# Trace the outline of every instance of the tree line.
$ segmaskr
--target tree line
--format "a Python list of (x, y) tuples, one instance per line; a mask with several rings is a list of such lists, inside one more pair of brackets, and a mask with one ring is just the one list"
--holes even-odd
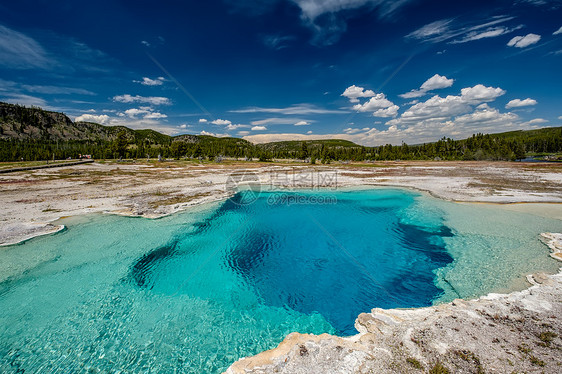
[(179, 140), (158, 144), (146, 139), (132, 139), (124, 132), (120, 132), (113, 141), (95, 140), (24, 140), (4, 139), (0, 140), (0, 161), (31, 161), (76, 158), (80, 155), (90, 155), (96, 159), (130, 159), (153, 158), (189, 158), (214, 160), (221, 157), (231, 157), (241, 159), (258, 159), (265, 162), (274, 159), (295, 159), (327, 163), (334, 161), (423, 160), (515, 160), (524, 158), (528, 154), (550, 154), (562, 152), (562, 128), (550, 128), (532, 133), (527, 131), (492, 135), (476, 134), (467, 139), (457, 140), (442, 138), (436, 142), (417, 145), (402, 144), (398, 146), (388, 144), (375, 147), (354, 146), (342, 146), (309, 141), (297, 142), (301, 147), (276, 147), (272, 150), (265, 145), (256, 145), (237, 138), (216, 138), (208, 136), (193, 137), (189, 141)]

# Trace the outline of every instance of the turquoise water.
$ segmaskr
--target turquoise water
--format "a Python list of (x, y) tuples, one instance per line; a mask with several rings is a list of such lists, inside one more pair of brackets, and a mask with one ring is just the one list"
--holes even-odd
[(350, 335), (356, 333), (352, 325), (357, 315), (374, 307), (408, 307), (425, 306), (459, 297), (470, 297), (524, 286), (523, 275), (537, 270), (556, 272), (558, 264), (548, 257), (548, 249), (536, 239), (542, 231), (561, 231), (560, 221), (488, 207), (447, 203), (421, 194), (397, 189), (304, 192), (283, 194), (262, 193), (253, 204), (236, 204), (246, 200), (241, 192), (234, 199), (156, 220), (100, 215), (85, 216), (62, 220), (68, 227), (66, 231), (0, 250), (0, 372), (59, 372), (92, 371), (219, 373), (239, 358), (273, 348), (290, 332)]

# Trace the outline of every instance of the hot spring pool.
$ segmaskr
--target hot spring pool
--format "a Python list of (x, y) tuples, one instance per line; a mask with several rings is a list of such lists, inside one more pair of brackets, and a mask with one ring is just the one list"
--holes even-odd
[(273, 348), (290, 332), (355, 335), (354, 321), (358, 314), (374, 307), (390, 308), (427, 306), (460, 297), (467, 298), (525, 287), (524, 274), (539, 271), (557, 272), (558, 264), (548, 257), (548, 249), (537, 238), (541, 232), (562, 230), (560, 221), (507, 211), (488, 205), (465, 205), (446, 202), (415, 192), (398, 189), (339, 191), (264, 192), (251, 204), (238, 204), (245, 196), (243, 191), (232, 199), (156, 220), (105, 215), (84, 216), (61, 220), (68, 230), (0, 250), (0, 372), (56, 372), (97, 371), (219, 373), (239, 358)]

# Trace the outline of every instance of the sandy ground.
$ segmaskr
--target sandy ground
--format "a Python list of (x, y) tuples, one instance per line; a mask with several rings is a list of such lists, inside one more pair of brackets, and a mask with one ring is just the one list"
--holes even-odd
[[(426, 191), (439, 198), (464, 203), (485, 203), (502, 204), (500, 208), (562, 219), (562, 164), (540, 164), (468, 162), (393, 162), (359, 165), (310, 165), (258, 163), (213, 163), (165, 162), (161, 163), (99, 163), (63, 168), (19, 172), (0, 175), (0, 245), (7, 245), (64, 229), (55, 222), (61, 217), (98, 212), (155, 218), (207, 202), (228, 198), (240, 187), (259, 185), (263, 188), (338, 188), (358, 186), (398, 186)], [(276, 349), (236, 362), (226, 373), (382, 373), (427, 371), (464, 373), (505, 372), (538, 372), (557, 373), (562, 371), (562, 320), (562, 273), (552, 276), (539, 274), (528, 277), (533, 286), (525, 291), (502, 295), (492, 295), (473, 301), (458, 300), (435, 307), (407, 310), (375, 310), (358, 316), (356, 326), (360, 334), (347, 338), (292, 333)], [(543, 239), (552, 249), (554, 258), (562, 258), (562, 234), (548, 234)], [(450, 371), (437, 371), (446, 367)]]

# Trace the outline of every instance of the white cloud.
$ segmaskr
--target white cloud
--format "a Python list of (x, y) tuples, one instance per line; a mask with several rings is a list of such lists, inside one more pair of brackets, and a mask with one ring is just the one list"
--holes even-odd
[(226, 133), (221, 134), (219, 133), (214, 133), (208, 132), (203, 130), (203, 131), (200, 132), (200, 135), (204, 135), (216, 137), (230, 137), (230, 135)]
[(237, 135), (238, 134), (240, 136), (245, 136), (250, 134), (250, 131), (238, 131)]
[(548, 120), (541, 118), (535, 118), (537, 119), (533, 119), (527, 122), (528, 124), (532, 125), (536, 124), (540, 124), (549, 122)]
[(449, 26), (453, 20), (451, 19), (444, 19), (429, 23), (414, 31), (407, 35), (406, 34), (406, 38), (418, 39), (423, 40), (429, 40), (443, 36), (448, 34), (450, 30)]
[(227, 130), (235, 130), (239, 128), (246, 128), (251, 126), (240, 124), (230, 124), (226, 126)]
[[(491, 17), (486, 23), (472, 24), (468, 23), (460, 24), (452, 19), (445, 19), (432, 22), (412, 32), (405, 36), (406, 39), (413, 39), (433, 43), (449, 41), (451, 44), (468, 42), (485, 38), (497, 37), (514, 31), (522, 27), (519, 26), (513, 28), (501, 27), (495, 25), (512, 20), (514, 17), (509, 16)], [(451, 40), (455, 38), (459, 39)]]
[(561, 120), (562, 120), (562, 116), (559, 116), (558, 119)]
[[(304, 121), (303, 119), (294, 117), (287, 117), (281, 118), (277, 117), (273, 117), (271, 118), (267, 118), (259, 120), (252, 121), (251, 124), (254, 125), (292, 125), (296, 123)], [(309, 122), (313, 122), (315, 121), (309, 120)]]
[(359, 87), (355, 85), (353, 85), (349, 87), (340, 95), (346, 97), (350, 100), (351, 103), (358, 103), (359, 101), (358, 97), (359, 98), (365, 98), (372, 97), (376, 95), (374, 91), (370, 90), (366, 90), (362, 87)]
[(206, 119), (199, 119), (199, 121), (197, 122), (202, 123), (206, 123), (209, 121)]
[(517, 36), (511, 39), (507, 44), (508, 46), (520, 48), (524, 48), (533, 44), (537, 43), (541, 38), (541, 36), (536, 34), (530, 33), (524, 36)]
[(410, 99), (408, 98), (413, 98), (420, 97), (426, 95), (430, 91), (434, 91), (432, 90), (447, 88), (452, 86), (455, 80), (436, 74), (428, 79), (421, 85), (420, 89), (414, 90), (404, 94), (399, 95), (400, 97)]
[(463, 88), (461, 91), (461, 96), (464, 101), (470, 104), (476, 104), (478, 103), (494, 101), (496, 98), (505, 94), (505, 90), (501, 89), (502, 88), (487, 87), (481, 84), (478, 84), (473, 87)]
[(75, 122), (92, 122), (104, 125), (109, 124), (111, 118), (107, 115), (100, 115), (84, 114), (80, 116), (79, 116), (74, 119)]
[(357, 104), (353, 106), (353, 109), (359, 112), (366, 112), (373, 111), (390, 107), (394, 105), (391, 101), (387, 99), (385, 94), (379, 93), (373, 97), (363, 104)]
[(470, 87), (461, 89), (461, 94), (457, 96), (449, 95), (444, 98), (436, 95), (423, 102), (415, 104), (406, 110), (400, 117), (386, 123), (390, 126), (397, 125), (412, 124), (416, 122), (427, 120), (438, 121), (442, 121), (470, 112), (473, 106), (492, 101), (506, 92), (502, 88), (487, 87), (481, 84)]
[(177, 126), (181, 129), (186, 129), (187, 127), (187, 125), (185, 124), (181, 124), (183, 125)]
[(367, 6), (371, 8), (377, 8), (378, 15), (382, 18), (391, 15), (398, 9), (413, 0), (292, 0), (301, 10), (301, 17), (306, 25), (310, 27), (315, 33), (312, 44), (329, 45), (338, 41), (341, 34), (346, 31), (347, 27), (346, 20), (353, 16), (351, 10)]
[(361, 132), (362, 130), (358, 128), (347, 128), (343, 130), (344, 133), (349, 134), (353, 134)]
[(524, 26), (520, 25), (513, 28), (508, 28), (503, 26), (497, 27), (488, 28), (487, 30), (483, 31), (473, 31), (468, 33), (461, 38), (454, 40), (449, 43), (454, 44), (464, 43), (477, 40), (488, 38), (496, 37), (507, 34), (522, 28)]
[(160, 119), (167, 118), (167, 115), (157, 112), (153, 112), (146, 114), (144, 117), (144, 119)]
[(0, 25), (0, 65), (7, 68), (18, 69), (36, 69), (34, 68), (45, 69), (50, 68), (56, 65), (55, 61), (49, 57), (47, 53), (39, 43), (33, 39), (19, 32)]
[(141, 103), (146, 103), (154, 105), (167, 105), (171, 104), (170, 98), (162, 97), (144, 97), (138, 95), (134, 96), (127, 94), (122, 95), (113, 96), (113, 101), (117, 102), (126, 103), (132, 103), (136, 102)]
[(561, 26), (558, 30), (553, 33), (553, 35), (557, 35), (562, 34), (562, 28)]
[(15, 94), (8, 94), (0, 99), (2, 101), (13, 104), (17, 104), (27, 106), (38, 106), (43, 108), (47, 108), (47, 104), (44, 99), (28, 95), (13, 93)]
[(490, 107), (485, 103), (478, 106), (475, 111), (452, 118), (443, 118), (439, 119), (431, 118), (414, 122), (405, 126), (397, 121), (392, 124), (385, 130), (379, 130), (375, 128), (368, 131), (354, 134), (352, 140), (360, 144), (370, 145), (393, 144), (401, 144), (403, 141), (409, 144), (432, 142), (444, 136), (459, 139), (470, 137), (473, 133), (493, 133), (531, 128), (528, 123), (521, 122), (520, 118), (516, 114), (510, 113), (501, 113), (496, 109)]
[(133, 118), (137, 116), (137, 115), (141, 115), (150, 113), (150, 111), (145, 109), (130, 108), (132, 109), (125, 110), (125, 112), (124, 113), (131, 118)]
[(232, 123), (232, 122), (228, 120), (218, 119), (213, 121), (210, 123), (217, 125), (231, 125)]
[(48, 94), (67, 94), (88, 95), (92, 96), (96, 95), (95, 93), (81, 88), (77, 88), (57, 86), (28, 85), (22, 85), (21, 88), (26, 91), (35, 93)]
[(138, 115), (139, 116), (143, 116), (144, 119), (150, 120), (167, 118), (167, 115), (155, 111), (150, 107), (142, 106), (139, 108), (132, 108), (124, 111), (124, 113), (118, 113), (118, 115), (122, 117), (125, 115), (132, 119), (136, 119)]
[(264, 126), (254, 126), (250, 129), (253, 131), (263, 131), (268, 129)]
[(289, 107), (283, 108), (273, 108), (253, 107), (230, 111), (230, 112), (235, 113), (275, 113), (287, 115), (299, 115), (322, 114), (339, 114), (348, 113), (347, 111), (339, 110), (332, 110), (320, 108), (316, 106), (309, 104), (297, 104)]
[[(373, 112), (373, 116), (380, 117), (392, 117), (396, 116), (398, 111), (399, 107), (385, 97), (387, 96), (383, 93), (375, 94), (374, 91), (372, 96), (369, 100), (362, 104), (357, 104), (353, 106), (353, 109), (358, 112)], [(350, 98), (354, 98), (353, 96)]]
[(399, 106), (395, 105), (393, 105), (389, 107), (376, 110), (373, 114), (373, 116), (378, 117), (393, 117), (397, 116), (398, 112)]
[(165, 80), (165, 78), (163, 77), (158, 77), (155, 79), (151, 79), (147, 77), (143, 77), (142, 80), (143, 81), (134, 80), (133, 82), (148, 86), (159, 86), (163, 84)]
[(299, 121), (295, 123), (294, 122), (294, 126), (305, 126), (310, 125), (310, 122), (304, 121)]
[(513, 108), (515, 108), (527, 106), (532, 106), (537, 104), (537, 101), (533, 99), (529, 98), (523, 100), (517, 99), (512, 100), (507, 103), (505, 107), (508, 109)]
[(309, 135), (313, 133), (312, 131), (308, 131), (307, 134), (309, 134)]

